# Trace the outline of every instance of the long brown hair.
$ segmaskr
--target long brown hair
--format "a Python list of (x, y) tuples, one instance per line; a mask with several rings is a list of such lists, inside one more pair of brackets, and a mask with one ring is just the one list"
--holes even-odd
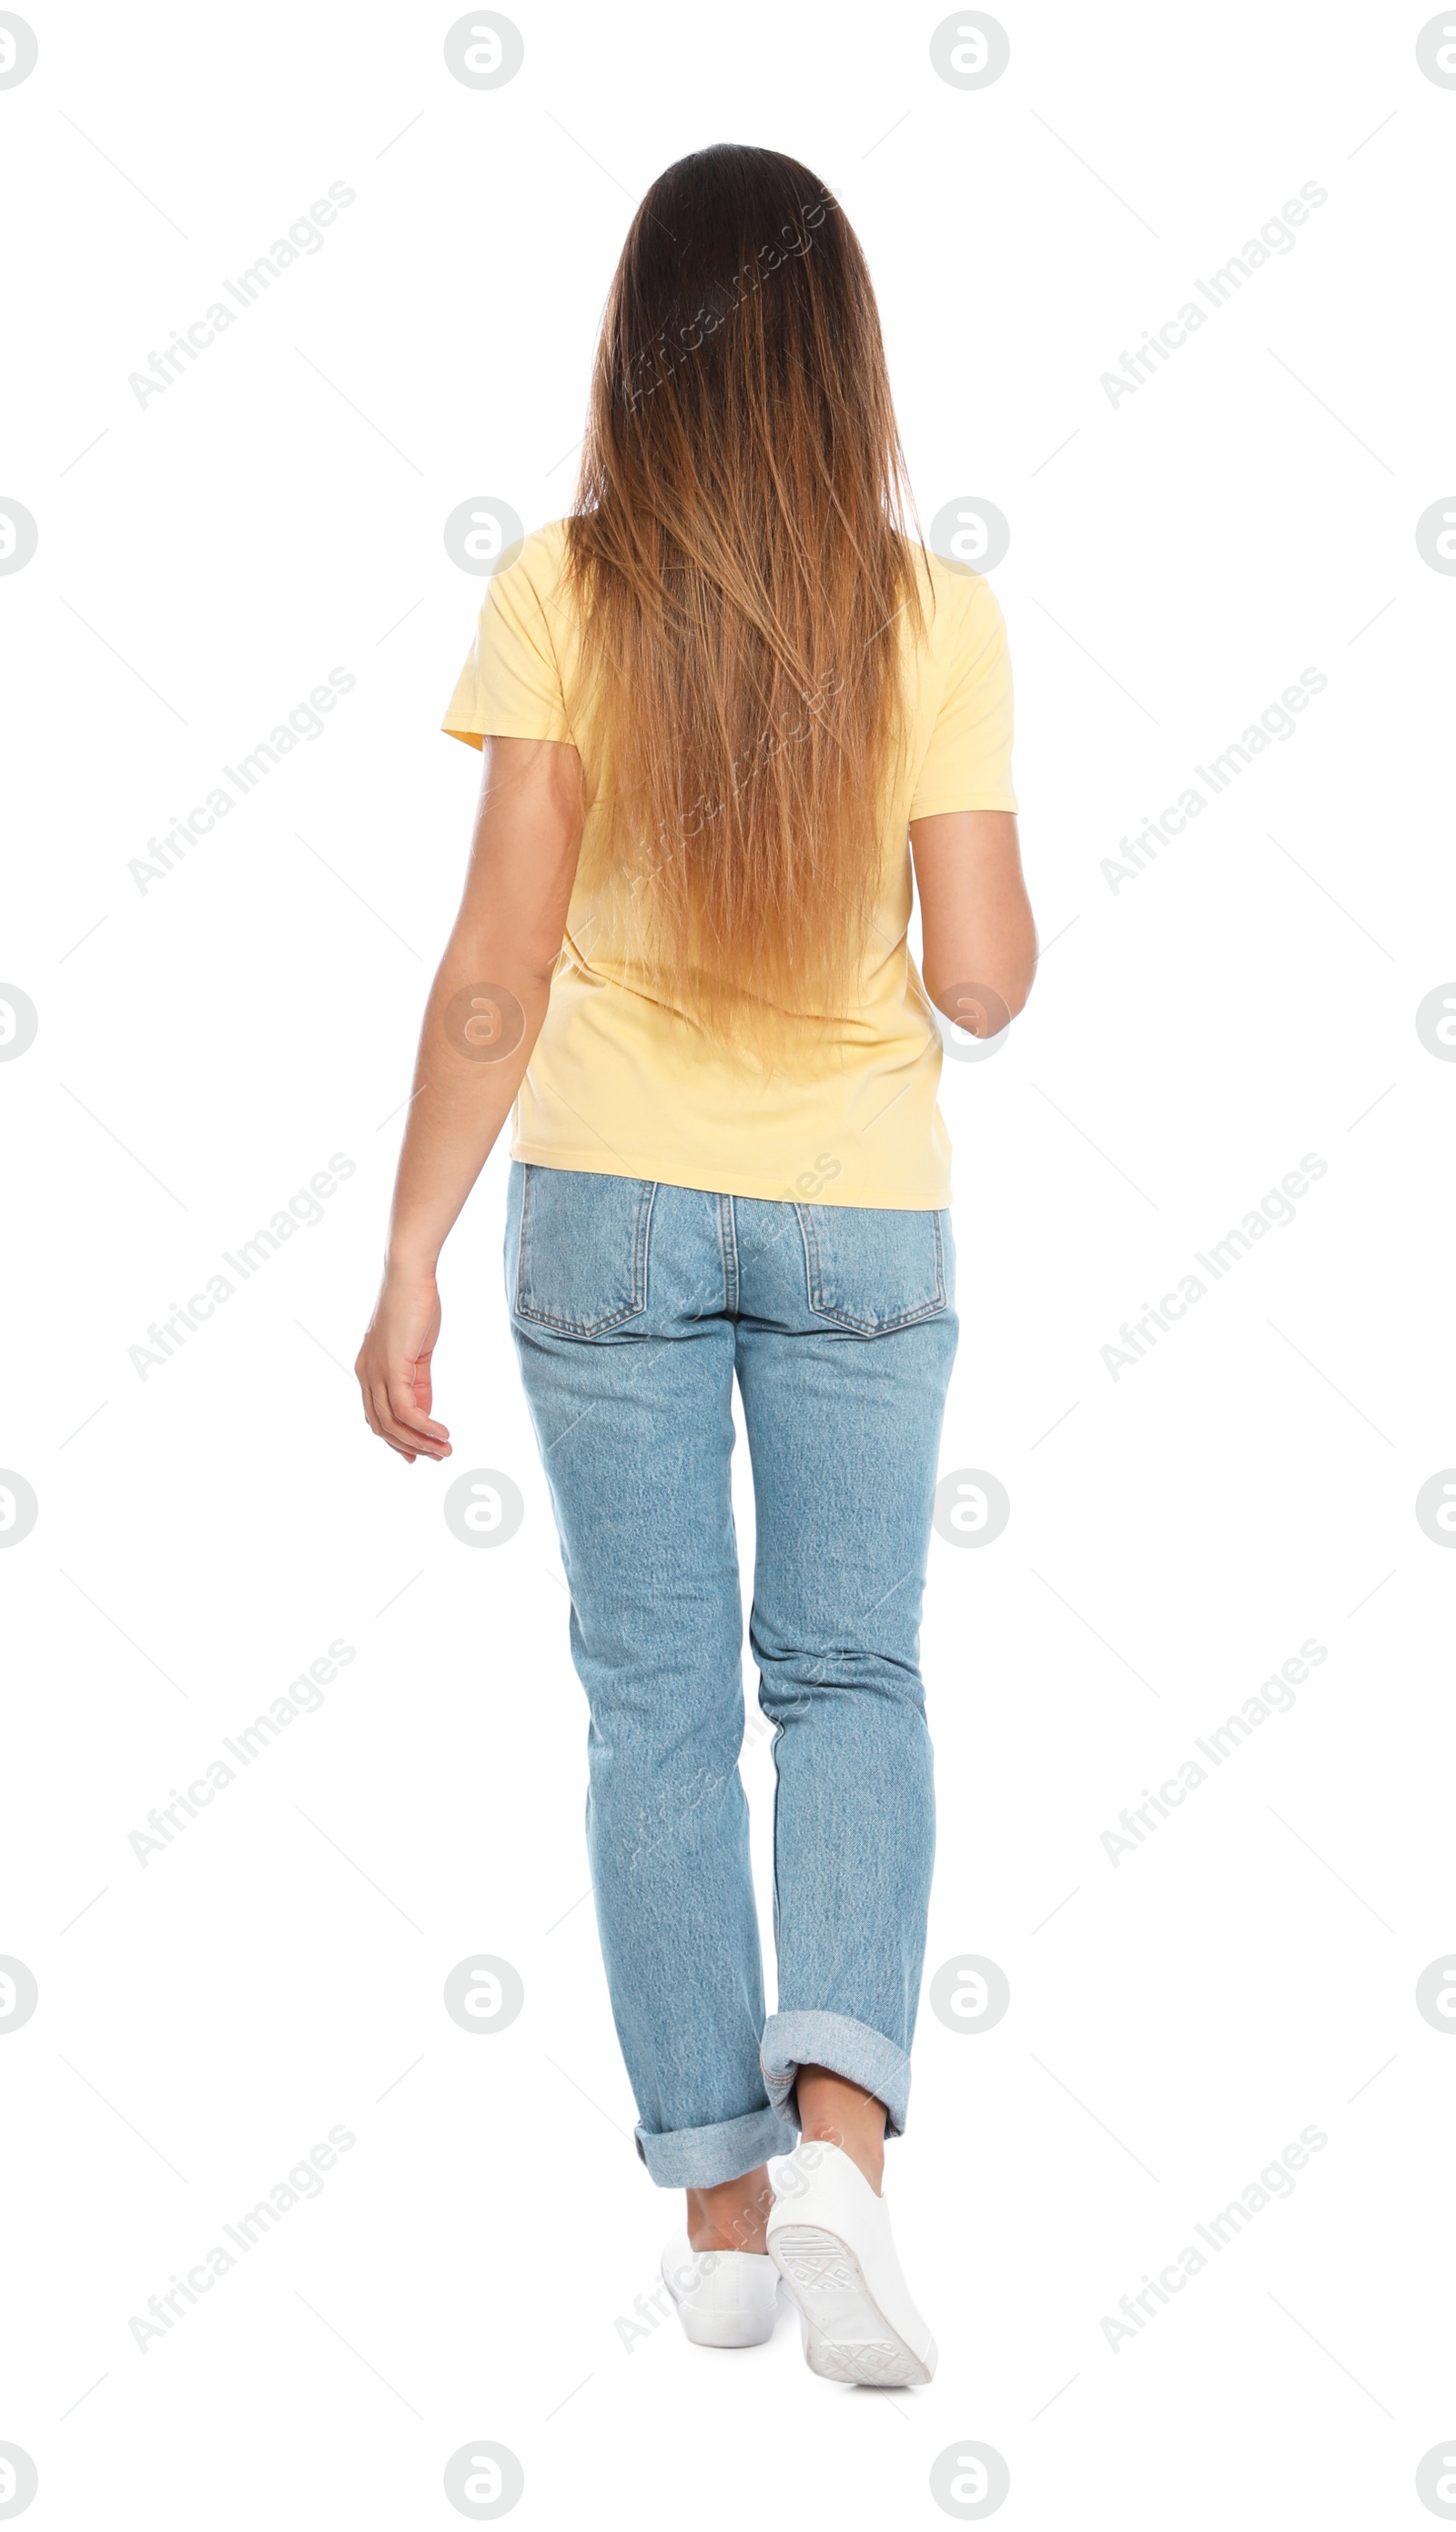
[(885, 868), (882, 784), (902, 736), (901, 617), (923, 621), (918, 560), (902, 524), (911, 505), (873, 292), (861, 246), (837, 201), (805, 166), (772, 150), (719, 144), (674, 163), (648, 189), (632, 223), (604, 311), (566, 568), (584, 624), (583, 662), (594, 688), (600, 751), (588, 860), (598, 888), (614, 891), (629, 950), (654, 994), (721, 1041), (768, 1059), (842, 1038)]

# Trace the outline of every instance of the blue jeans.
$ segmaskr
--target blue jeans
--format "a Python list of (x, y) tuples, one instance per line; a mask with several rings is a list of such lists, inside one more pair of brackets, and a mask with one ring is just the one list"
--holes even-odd
[[(740, 2175), (792, 2144), (799, 2066), (826, 2066), (879, 2097), (891, 2136), (904, 2128), (933, 1850), (931, 1755), (918, 1660), (919, 1626), (944, 1399), (957, 1337), (949, 1215), (746, 1199), (620, 1177), (512, 1164), (505, 1271), (522, 1375), (555, 1510), (570, 1595), (572, 1654), (589, 1703), (588, 1839), (600, 1938), (618, 2035), (640, 2113), (638, 2150), (659, 2185), (705, 2187)], [(774, 1915), (779, 2009), (766, 2019), (739, 1755), (743, 1736), (742, 1609), (730, 1485), (733, 1375), (738, 1374), (757, 1509), (751, 1638), (763, 1712), (775, 1726)]]

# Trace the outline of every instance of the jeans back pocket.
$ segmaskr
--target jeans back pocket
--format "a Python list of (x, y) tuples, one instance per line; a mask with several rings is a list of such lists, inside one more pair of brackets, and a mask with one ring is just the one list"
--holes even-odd
[(647, 1295), (647, 1237), (655, 1186), (653, 1181), (528, 1164), (524, 1165), (514, 1306), (517, 1316), (572, 1337), (593, 1337), (615, 1328), (645, 1310)]
[(796, 1205), (804, 1241), (810, 1308), (816, 1315), (858, 1334), (874, 1335), (892, 1332), (937, 1314), (947, 1308), (949, 1254), (948, 1218), (937, 1211)]

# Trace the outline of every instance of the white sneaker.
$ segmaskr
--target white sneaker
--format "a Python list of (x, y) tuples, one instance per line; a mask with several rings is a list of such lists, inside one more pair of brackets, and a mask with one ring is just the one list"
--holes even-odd
[(758, 2344), (770, 2338), (776, 2315), (778, 2275), (772, 2261), (763, 2253), (695, 2251), (684, 2228), (666, 2245), (661, 2258), (661, 2274), (689, 2340), (702, 2346), (735, 2347)]
[(801, 2143), (793, 2154), (770, 2162), (769, 2171), (776, 2195), (767, 2225), (767, 2250), (801, 2315), (805, 2359), (815, 2374), (836, 2382), (892, 2387), (928, 2384), (938, 2355), (932, 2335), (909, 2295), (893, 2245), (888, 2207), (842, 2149), (822, 2142)]

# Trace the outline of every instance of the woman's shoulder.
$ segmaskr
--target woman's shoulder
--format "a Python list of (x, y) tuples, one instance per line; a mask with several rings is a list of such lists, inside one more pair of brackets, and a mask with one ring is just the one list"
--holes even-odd
[(563, 517), (542, 524), (523, 536), (507, 563), (498, 568), (496, 578), (515, 577), (522, 581), (528, 581), (539, 592), (552, 586), (560, 579), (565, 565), (568, 520)]
[(917, 584), (923, 603), (926, 645), (932, 652), (957, 645), (970, 632), (989, 630), (999, 619), (1000, 610), (989, 579), (963, 561), (943, 555), (908, 536), (903, 540), (915, 564)]
[(492, 571), (481, 610), (525, 626), (541, 613), (555, 618), (565, 610), (567, 594), (564, 587), (568, 521), (564, 518), (547, 522), (523, 535)]
[(524, 546), (534, 549), (539, 556), (564, 557), (569, 520), (566, 515), (542, 524), (527, 536)]

